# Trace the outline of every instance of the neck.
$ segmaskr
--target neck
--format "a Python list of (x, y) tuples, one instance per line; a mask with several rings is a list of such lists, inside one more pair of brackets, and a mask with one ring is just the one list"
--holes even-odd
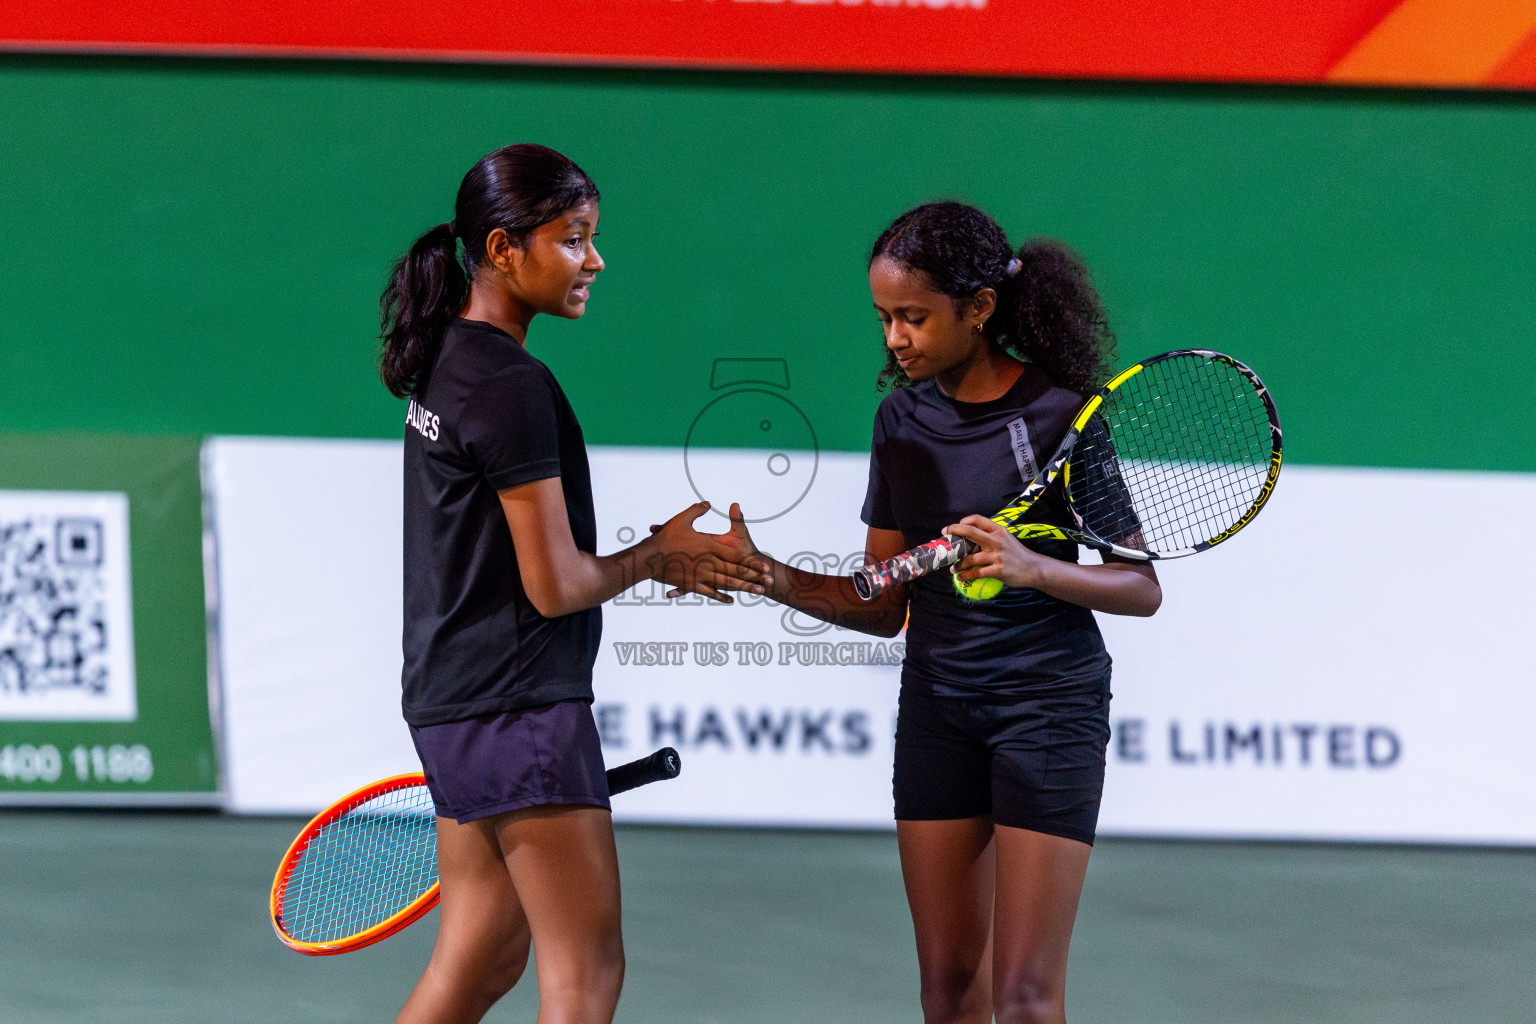
[(458, 315), (465, 319), (486, 322), (500, 329), (512, 337), (521, 345), (525, 345), (529, 325), (535, 312), (523, 302), (505, 290), (486, 283), (478, 275), (471, 285), (469, 299)]
[(1023, 373), (1023, 364), (1006, 354), (996, 344), (984, 343), (971, 358), (949, 369), (936, 374), (937, 384), (944, 394), (958, 402), (984, 402), (1003, 397)]

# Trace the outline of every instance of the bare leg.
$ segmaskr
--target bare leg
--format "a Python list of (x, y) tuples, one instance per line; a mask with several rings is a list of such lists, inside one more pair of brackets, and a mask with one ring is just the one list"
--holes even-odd
[(616, 1006), (624, 975), (618, 867), (610, 812), (591, 806), (548, 805), (505, 814), (494, 819), (506, 868), (526, 914), (535, 952), (540, 998), (538, 1024), (610, 1024)]
[(397, 1024), (463, 1024), (480, 1020), (493, 1004), (511, 989), (523, 972), (529, 955), (529, 925), (504, 863), (497, 838), (489, 821), (460, 825), (448, 818), (437, 818), (437, 849), (442, 890), (438, 935), (429, 965), (397, 1018)]
[(995, 867), (992, 821), (987, 817), (934, 821), (897, 821), (897, 831), (904, 881), (915, 930), (921, 985), (921, 1002), (925, 1024), (990, 1024), (992, 1017), (992, 927)]
[(1023, 829), (999, 826), (995, 830), (996, 856), (996, 891), (992, 985), (992, 1000), (998, 1024), (1065, 1024), (1065, 985), (1070, 939), (1091, 850), (1087, 843)]

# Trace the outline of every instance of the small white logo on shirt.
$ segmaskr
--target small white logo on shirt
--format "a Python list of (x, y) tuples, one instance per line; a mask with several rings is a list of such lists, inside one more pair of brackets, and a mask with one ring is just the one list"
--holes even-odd
[(412, 399), (409, 403), (406, 423), (418, 431), (424, 437), (429, 440), (436, 441), (439, 436), (440, 420), (437, 414), (432, 413), (424, 407), (418, 404)]
[(1007, 426), (1014, 455), (1018, 468), (1025, 483), (1029, 483), (1036, 477), (1038, 470), (1034, 457), (1026, 423), (1022, 416), (1009, 422)]

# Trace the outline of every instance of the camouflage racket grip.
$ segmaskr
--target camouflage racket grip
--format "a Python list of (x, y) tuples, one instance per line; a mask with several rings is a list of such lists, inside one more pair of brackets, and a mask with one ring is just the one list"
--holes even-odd
[(870, 600), (889, 587), (905, 583), (938, 569), (955, 564), (979, 549), (974, 542), (957, 538), (941, 537), (876, 564), (860, 568), (852, 574), (856, 591), (863, 600)]

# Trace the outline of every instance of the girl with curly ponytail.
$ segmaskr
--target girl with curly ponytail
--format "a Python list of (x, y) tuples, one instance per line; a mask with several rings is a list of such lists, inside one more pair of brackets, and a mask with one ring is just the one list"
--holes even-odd
[(394, 395), (409, 399), (404, 430), (404, 559), (403, 710), (436, 809), (441, 918), (430, 965), (412, 991), (396, 1022), (477, 1022), (520, 978), (532, 948), (537, 956), (542, 1020), (609, 1024), (624, 974), (617, 862), (602, 752), (590, 706), (603, 603), (646, 577), (729, 603), (726, 590), (763, 590), (764, 578), (734, 562), (734, 548), (691, 527), (709, 505), (693, 504), (630, 549), (599, 557), (588, 456), (573, 408), (549, 368), (526, 350), (530, 326), (538, 315), (580, 319), (604, 263), (596, 249), (599, 191), (576, 164), (551, 148), (520, 143), (488, 154), (462, 180), (452, 221), (427, 230), (396, 263), (381, 302), (380, 378)]
[[(968, 538), (980, 547), (950, 574), (932, 573), (862, 602), (847, 577), (824, 577), (768, 561), (772, 598), (841, 626), (890, 637), (906, 626), (893, 781), (899, 850), (915, 930), (925, 1024), (998, 1021), (1063, 1022), (1067, 952), (1097, 821), (1108, 737), (1110, 661), (1092, 612), (1151, 616), (1161, 603), (1161, 589), (1150, 564), (1115, 561), (1079, 566), (1076, 544), (1048, 541), (1022, 543), (988, 518), (1030, 483), (1061, 441), (1085, 396), (1107, 379), (1114, 340), (1083, 262), (1061, 243), (1036, 239), (1015, 250), (993, 219), (971, 206), (948, 202), (923, 205), (898, 217), (872, 247), (867, 281), (883, 329), (887, 361), (879, 382), (892, 389), (877, 410), (866, 500), (867, 558), (878, 563), (942, 534)], [(734, 505), (733, 534), (742, 552), (757, 552)], [(1032, 509), (1046, 522), (1066, 511), (1043, 497)]]
[[(974, 302), (984, 290), (991, 292), (996, 311), (982, 322), (987, 341), (1018, 360), (1034, 363), (1055, 385), (1084, 394), (1097, 390), (1107, 380), (1116, 345), (1097, 293), (1080, 258), (1060, 242), (1037, 237), (1013, 252), (1002, 229), (982, 211), (957, 202), (925, 204), (901, 216), (876, 240), (869, 263), (885, 260), (925, 276), (933, 289), (957, 302)], [(887, 362), (880, 379), (881, 387), (912, 383), (901, 368), (895, 351), (887, 346)]]

